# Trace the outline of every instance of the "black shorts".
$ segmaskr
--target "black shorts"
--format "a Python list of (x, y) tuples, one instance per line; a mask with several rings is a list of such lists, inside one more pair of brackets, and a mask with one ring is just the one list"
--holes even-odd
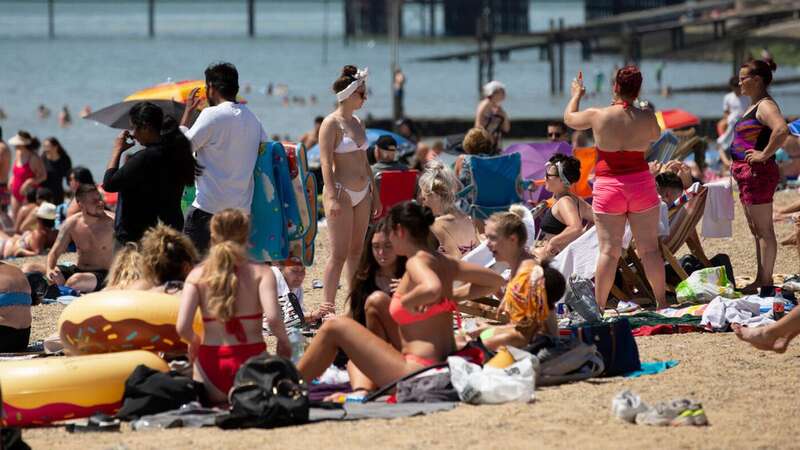
[(85, 270), (81, 269), (76, 265), (59, 265), (57, 266), (63, 275), (66, 282), (72, 275), (79, 273), (89, 273), (94, 275), (97, 281), (97, 284), (94, 291), (98, 291), (102, 289), (104, 285), (108, 272), (107, 270)]
[(29, 327), (21, 329), (0, 325), (0, 353), (17, 353), (26, 351), (29, 341), (31, 328)]

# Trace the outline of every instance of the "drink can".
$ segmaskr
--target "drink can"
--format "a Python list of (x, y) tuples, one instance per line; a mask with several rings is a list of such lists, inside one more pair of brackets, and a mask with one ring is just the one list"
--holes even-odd
[(785, 312), (783, 299), (776, 299), (773, 303), (772, 309), (773, 315), (773, 320), (778, 320), (783, 317)]
[(562, 302), (558, 302), (556, 306), (557, 306), (557, 317), (564, 317), (566, 314), (566, 307), (565, 303)]

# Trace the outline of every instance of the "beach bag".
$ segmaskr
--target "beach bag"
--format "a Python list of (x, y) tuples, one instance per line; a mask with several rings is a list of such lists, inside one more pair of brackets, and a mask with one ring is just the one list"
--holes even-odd
[(602, 321), (602, 315), (595, 299), (594, 284), (589, 279), (573, 274), (568, 278), (564, 300), (567, 306), (585, 321), (589, 323), (596, 323)]
[(309, 419), (309, 405), (308, 390), (295, 366), (288, 359), (262, 354), (251, 358), (241, 366), (237, 372), (233, 387), (229, 393), (229, 402), (231, 406), (231, 413), (216, 418), (216, 425), (222, 429), (245, 428), (270, 428), (307, 423)]
[(526, 349), (538, 359), (539, 363), (536, 369), (536, 386), (549, 386), (578, 381), (600, 376), (605, 368), (602, 356), (593, 345), (589, 345), (572, 337), (555, 337), (544, 335), (538, 335)]
[(447, 362), (450, 369), (452, 383), (461, 401), (474, 404), (498, 404), (510, 402), (529, 402), (534, 399), (536, 359), (529, 352), (511, 347), (507, 347), (514, 359), (514, 363), (504, 368), (483, 367), (469, 362), (463, 358), (454, 356), (448, 357)]
[(440, 368), (427, 371), (412, 378), (401, 381), (397, 383), (396, 399), (398, 403), (416, 402), (423, 403), (450, 402), (455, 402), (459, 401), (459, 396), (451, 381), (451, 376), (450, 371), (446, 368)]
[(133, 420), (146, 415), (155, 414), (180, 408), (182, 405), (198, 400), (197, 385), (191, 378), (180, 375), (176, 372), (160, 372), (143, 365), (138, 365), (126, 381), (122, 406), (118, 412), (116, 417), (122, 420)]
[(606, 376), (616, 376), (642, 369), (637, 345), (634, 338), (630, 324), (626, 318), (618, 318), (598, 323), (588, 323), (571, 327), (572, 335), (587, 344), (594, 345), (602, 356), (605, 369), (601, 375)]
[(719, 265), (718, 267), (704, 268), (691, 273), (687, 279), (680, 282), (676, 288), (676, 294), (678, 302), (707, 303), (719, 296), (730, 298), (735, 295), (733, 285), (728, 279), (725, 267)]

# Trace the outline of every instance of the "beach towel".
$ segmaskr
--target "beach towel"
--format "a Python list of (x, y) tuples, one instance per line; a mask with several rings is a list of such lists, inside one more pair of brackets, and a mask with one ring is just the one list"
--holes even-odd
[(732, 191), (732, 186), (730, 176), (704, 185), (708, 190), (707, 199), (702, 220), (702, 226), (701, 233), (703, 237), (712, 238), (727, 238), (732, 237), (732, 223), (734, 219), (734, 203)]
[(667, 361), (643, 362), (642, 361), (640, 370), (627, 373), (623, 376), (626, 378), (636, 378), (645, 375), (654, 375), (666, 371), (666, 370), (676, 366), (680, 362), (677, 360), (669, 360)]
[(754, 295), (750, 295), (737, 299), (730, 299), (722, 297), (716, 297), (709, 303), (702, 316), (701, 325), (707, 329), (714, 331), (728, 331), (730, 324), (735, 323), (753, 327), (766, 325), (774, 322), (769, 312), (762, 312), (762, 304), (771, 310), (773, 298), (764, 298)]
[(310, 408), (309, 419), (310, 422), (316, 422), (328, 420), (349, 420), (376, 419), (391, 419), (427, 415), (436, 412), (452, 410), (460, 403), (456, 402), (422, 403), (414, 403), (392, 404), (371, 402), (369, 403), (346, 403), (340, 408), (331, 409), (314, 407)]

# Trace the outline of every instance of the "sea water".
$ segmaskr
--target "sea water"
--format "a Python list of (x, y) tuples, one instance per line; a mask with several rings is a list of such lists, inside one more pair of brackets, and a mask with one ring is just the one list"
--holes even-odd
[[(312, 127), (314, 116), (327, 114), (335, 102), (330, 87), (344, 63), (370, 68), (370, 95), (360, 116), (387, 117), (391, 115), (390, 75), (391, 49), (386, 39), (352, 38), (347, 46), (342, 37), (342, 3), (338, 0), (323, 1), (259, 0), (256, 5), (256, 38), (248, 38), (245, 0), (214, 2), (199, 0), (157, 1), (155, 39), (147, 38), (147, 2), (126, 0), (110, 2), (55, 0), (55, 40), (48, 39), (46, 1), (0, 1), (0, 106), (9, 117), (1, 123), (6, 139), (19, 129), (26, 129), (42, 138), (53, 135), (60, 139), (76, 163), (88, 166), (100, 178), (118, 131), (79, 118), (78, 113), (86, 104), (96, 111), (146, 87), (169, 80), (202, 79), (204, 69), (211, 61), (232, 61), (239, 69), (241, 86), (249, 107), (260, 117), (268, 133), (295, 138)], [(403, 14), (409, 36), (400, 45), (400, 64), (407, 77), (405, 108), (410, 117), (472, 117), (478, 98), (476, 60), (423, 63), (412, 61), (417, 57), (477, 48), (474, 39), (420, 38), (421, 9), (408, 6)], [(567, 99), (549, 95), (549, 66), (534, 49), (512, 53), (509, 61), (496, 61), (494, 77), (507, 85), (508, 97), (504, 105), (513, 123), (514, 117), (560, 117)], [(656, 94), (655, 68), (659, 61), (643, 61), (645, 95), (660, 108), (680, 107), (701, 116), (721, 116), (721, 94), (688, 94), (662, 98)], [(663, 83), (674, 87), (725, 82), (731, 74), (730, 64), (688, 61), (666, 63)], [(590, 61), (581, 61), (579, 46), (566, 46), (566, 85), (582, 69), (589, 90), (596, 72), (605, 75), (602, 93), (583, 102), (587, 105), (605, 105), (610, 101), (607, 81), (615, 65), (621, 63), (619, 56), (597, 55)], [(567, 24), (583, 22), (583, 1), (533, 0), (530, 13), (531, 30), (546, 28), (550, 18), (564, 17)], [(792, 88), (775, 89), (776, 97), (787, 115), (800, 113)], [(307, 103), (284, 106), (281, 97), (265, 95), (268, 84), (285, 86), (288, 97), (302, 97)], [(57, 118), (61, 106), (68, 105), (74, 122), (69, 128), (59, 128)], [(38, 119), (35, 107), (43, 103), (53, 111), (49, 119)], [(798, 70), (783, 65), (780, 77), (798, 74)], [(437, 29), (442, 29), (442, 10), (437, 11)], [(308, 102), (313, 94), (319, 100), (315, 105)]]

